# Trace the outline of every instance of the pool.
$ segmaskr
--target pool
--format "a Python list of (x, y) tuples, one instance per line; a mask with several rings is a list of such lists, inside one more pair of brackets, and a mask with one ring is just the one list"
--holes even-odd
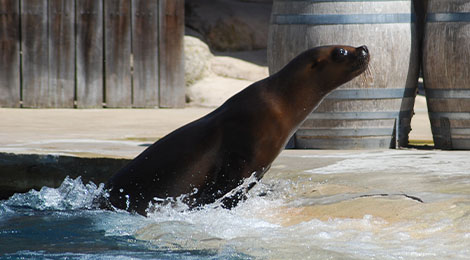
[[(214, 204), (197, 211), (186, 211), (183, 205), (157, 207), (155, 212), (146, 217), (122, 212), (111, 212), (93, 208), (92, 199), (102, 191), (102, 185), (83, 183), (81, 179), (66, 178), (59, 188), (46, 188), (24, 194), (17, 194), (8, 200), (0, 202), (0, 259), (467, 259), (470, 254), (470, 169), (470, 161), (467, 152), (402, 151), (381, 151), (377, 152), (334, 153), (314, 155), (288, 154), (280, 157), (266, 176), (248, 195), (248, 199), (232, 210), (226, 210)], [(325, 162), (315, 165), (309, 162)]]

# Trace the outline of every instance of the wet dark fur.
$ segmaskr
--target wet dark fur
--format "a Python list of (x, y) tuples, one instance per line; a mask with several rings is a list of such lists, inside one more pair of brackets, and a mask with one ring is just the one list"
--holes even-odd
[[(213, 202), (241, 184), (243, 180), (254, 173), (257, 179), (261, 178), (284, 147), (291, 136), (303, 121), (329, 92), (360, 74), (367, 68), (369, 57), (366, 47), (355, 48), (347, 46), (326, 46), (308, 50), (298, 56), (276, 74), (253, 84), (232, 97), (216, 110), (205, 116), (176, 130), (153, 144), (126, 166), (117, 172), (106, 184), (106, 188), (109, 192), (108, 205), (145, 215), (150, 202), (155, 198), (174, 198), (184, 194), (189, 194), (184, 201), (192, 208)], [(235, 196), (224, 200), (224, 204), (228, 207), (234, 206), (241, 196)]]

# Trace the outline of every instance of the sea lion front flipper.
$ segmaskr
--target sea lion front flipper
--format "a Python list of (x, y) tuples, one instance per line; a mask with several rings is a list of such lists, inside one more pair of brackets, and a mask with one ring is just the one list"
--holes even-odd
[[(257, 181), (253, 180), (250, 182), (245, 183), (246, 179), (243, 181), (245, 185), (240, 186), (236, 188), (231, 192), (227, 195), (223, 197), (221, 201), (221, 205), (223, 208), (230, 209), (236, 207), (240, 201), (243, 201), (247, 199), (247, 194), (250, 189), (255, 186), (255, 185), (263, 176), (266, 172), (270, 169), (271, 165), (268, 165), (268, 166), (254, 172), (253, 175), (256, 179), (256, 180)], [(229, 194), (232, 193), (234, 194)]]

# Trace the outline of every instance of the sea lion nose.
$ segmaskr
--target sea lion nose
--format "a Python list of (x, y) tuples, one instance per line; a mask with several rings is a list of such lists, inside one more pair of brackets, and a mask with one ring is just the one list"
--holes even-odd
[(368, 50), (367, 46), (364, 45), (357, 48), (357, 49), (363, 53), (361, 54), (369, 54), (369, 50)]

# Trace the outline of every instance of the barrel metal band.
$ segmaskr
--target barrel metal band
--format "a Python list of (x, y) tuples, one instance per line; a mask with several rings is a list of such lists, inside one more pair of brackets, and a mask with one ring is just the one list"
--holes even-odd
[(299, 129), (297, 132), (298, 135), (317, 136), (331, 136), (329, 137), (338, 136), (344, 136), (342, 137), (351, 136), (389, 136), (393, 135), (394, 129), (392, 128), (368, 128), (356, 129), (350, 128), (348, 129)]
[[(450, 129), (451, 135), (470, 135), (470, 128), (452, 128)], [(443, 130), (439, 127), (433, 127), (433, 133), (436, 135), (441, 135), (442, 130), (443, 131), (446, 131), (446, 129)]]
[(435, 120), (445, 117), (443, 118), (447, 118), (451, 120), (470, 120), (470, 112), (429, 112), (429, 116), (431, 119)]
[(430, 98), (443, 99), (459, 99), (470, 98), (470, 89), (425, 89), (426, 95), (426, 97)]
[(329, 94), (325, 99), (356, 99), (360, 100), (377, 99), (397, 99), (415, 97), (416, 93), (416, 88), (389, 88), (387, 89), (338, 89)]
[(296, 136), (296, 146), (300, 148), (312, 148), (321, 149), (332, 149), (330, 148), (339, 149), (349, 149), (368, 148), (377, 149), (384, 148), (388, 149), (394, 146), (391, 144), (392, 138), (391, 136), (383, 137), (371, 137), (363, 138), (365, 137), (353, 138), (311, 138), (307, 136)]
[(429, 13), (431, 14), (427, 14), (427, 19), (426, 17), (427, 22), (470, 22), (470, 13)]
[(315, 15), (311, 14), (273, 14), (273, 24), (283, 25), (296, 24), (319, 25), (351, 24), (383, 24), (406, 23), (410, 23), (415, 22), (415, 15), (410, 13), (400, 13), (396, 14), (319, 14)]
[(409, 118), (413, 112), (409, 111), (402, 111), (400, 112), (320, 112), (314, 112), (309, 115), (307, 119), (340, 120), (371, 120), (386, 119)]

